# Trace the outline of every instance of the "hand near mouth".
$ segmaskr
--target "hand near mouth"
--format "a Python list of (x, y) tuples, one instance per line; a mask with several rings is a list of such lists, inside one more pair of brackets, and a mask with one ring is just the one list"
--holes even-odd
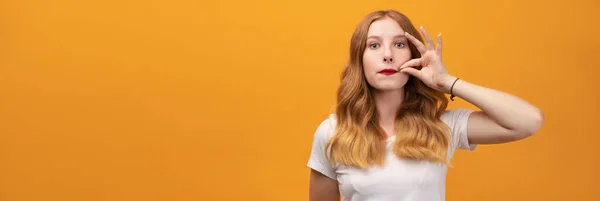
[[(451, 85), (455, 78), (455, 77), (449, 75), (442, 61), (442, 41), (441, 34), (437, 35), (438, 43), (435, 48), (433, 41), (424, 28), (421, 26), (420, 28), (427, 43), (427, 47), (416, 38), (408, 33), (405, 34), (409, 41), (414, 44), (421, 54), (420, 58), (409, 60), (400, 67), (400, 72), (409, 74), (421, 80), (429, 87), (445, 93), (449, 93)], [(423, 67), (419, 70), (412, 67)]]

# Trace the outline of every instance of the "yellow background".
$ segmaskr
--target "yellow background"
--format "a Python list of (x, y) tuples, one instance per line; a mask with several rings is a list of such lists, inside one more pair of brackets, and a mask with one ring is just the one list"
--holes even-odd
[[(309, 170), (306, 166), (314, 131), (333, 106), (340, 71), (348, 56), (349, 38), (359, 20), (374, 9), (392, 8), (407, 14), (417, 26), (422, 24), (432, 34), (442, 32), (444, 37), (444, 59), (451, 74), (474, 83), (515, 94), (540, 107), (545, 113), (546, 122), (538, 134), (524, 141), (494, 146), (481, 146), (474, 152), (458, 151), (448, 176), (447, 196), (449, 201), (562, 200), (597, 201), (600, 188), (599, 109), (600, 29), (600, 2), (591, 0), (529, 1), (341, 1), (308, 0), (304, 1), (139, 1), (129, 0), (81, 1), (77, 0), (33, 1), (4, 0), (0, 2), (0, 201), (41, 200), (104, 200), (117, 201), (188, 200), (219, 201), (223, 200), (290, 201), (307, 200)], [(460, 99), (449, 107), (473, 107)]]

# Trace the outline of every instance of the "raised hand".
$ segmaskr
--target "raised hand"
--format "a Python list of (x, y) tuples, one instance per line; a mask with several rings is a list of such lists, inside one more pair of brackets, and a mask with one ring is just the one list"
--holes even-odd
[[(428, 34), (426, 30), (421, 25), (420, 29), (426, 41), (427, 45), (424, 44), (406, 31), (405, 35), (412, 44), (415, 45), (418, 50), (421, 54), (420, 58), (409, 60), (400, 67), (400, 71), (411, 75), (423, 81), (429, 87), (445, 93), (449, 93), (450, 87), (455, 78), (449, 74), (442, 60), (442, 39), (441, 34), (437, 35), (438, 44), (434, 48), (434, 42)], [(413, 67), (423, 67), (419, 70)]]

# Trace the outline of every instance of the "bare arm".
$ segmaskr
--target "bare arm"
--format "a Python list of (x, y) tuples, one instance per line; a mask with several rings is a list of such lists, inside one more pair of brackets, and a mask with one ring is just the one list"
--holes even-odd
[[(418, 78), (430, 87), (442, 92), (449, 93), (451, 89), (453, 94), (465, 100), (481, 109), (483, 111), (473, 113), (469, 118), (468, 123), (467, 132), (469, 143), (474, 144), (489, 144), (502, 143), (519, 140), (530, 136), (539, 130), (543, 123), (543, 114), (538, 108), (515, 96), (500, 91), (487, 88), (470, 83), (461, 79), (456, 82), (453, 88), (451, 87), (457, 78), (450, 75), (442, 61), (442, 41), (441, 34), (438, 34), (438, 44), (435, 46), (432, 39), (423, 27), (419, 27), (428, 45), (426, 46), (418, 39), (413, 36), (409, 33), (404, 34), (417, 48), (421, 54), (421, 58), (412, 59), (406, 62), (400, 67), (401, 72), (409, 74)], [(413, 67), (422, 66), (420, 70)]]
[(318, 172), (311, 168), (309, 186), (309, 201), (337, 201), (340, 199), (338, 186), (338, 182)]
[[(467, 132), (469, 142), (473, 144), (489, 144), (504, 143), (523, 139), (532, 135), (540, 129), (543, 123), (543, 114), (539, 109), (525, 101), (513, 95), (496, 90), (476, 85), (460, 79), (455, 84), (453, 90), (453, 94), (480, 108), (483, 111), (475, 111), (469, 118)], [(450, 76), (447, 82), (448, 90), (456, 78)]]

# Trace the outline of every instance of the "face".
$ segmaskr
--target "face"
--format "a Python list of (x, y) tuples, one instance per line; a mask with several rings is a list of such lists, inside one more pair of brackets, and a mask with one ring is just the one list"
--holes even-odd
[(395, 20), (388, 18), (383, 18), (372, 23), (369, 28), (367, 36), (367, 45), (363, 55), (363, 66), (366, 79), (370, 86), (377, 90), (384, 91), (402, 89), (410, 76), (398, 71), (401, 65), (411, 59), (411, 53), (408, 45), (408, 41), (404, 36), (404, 31)]

